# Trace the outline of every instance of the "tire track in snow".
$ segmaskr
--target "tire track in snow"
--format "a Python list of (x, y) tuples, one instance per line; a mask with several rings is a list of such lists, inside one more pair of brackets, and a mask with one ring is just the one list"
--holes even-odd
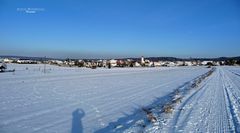
[[(233, 131), (232, 127), (231, 126), (237, 122), (232, 122), (232, 121), (228, 119), (232, 117), (230, 115), (229, 117), (228, 102), (230, 100), (225, 98), (225, 90), (223, 86), (224, 82), (226, 82), (223, 77), (222, 75), (225, 74), (220, 70), (218, 69), (201, 87), (201, 88), (192, 94), (186, 99), (185, 99), (183, 103), (179, 105), (178, 109), (174, 114), (173, 118), (170, 123), (174, 123), (168, 128), (174, 127), (174, 129), (169, 129), (170, 131), (175, 132), (211, 132), (231, 132)], [(234, 131), (239, 131), (235, 129)]]
[(188, 97), (184, 101), (178, 108), (176, 113), (175, 113), (173, 118), (174, 118), (173, 122), (174, 122), (171, 127), (173, 127), (172, 132), (176, 132), (176, 131), (178, 128), (179, 127), (181, 128), (185, 126), (183, 125), (187, 123), (183, 123), (180, 126), (175, 126), (179, 123), (180, 123), (182, 122), (178, 122), (180, 121), (180, 115), (182, 115), (182, 113), (186, 110), (184, 109), (191, 109), (189, 110), (188, 110), (187, 115), (185, 118), (186, 119), (181, 121), (183, 122), (188, 119), (188, 118), (191, 114), (192, 110), (193, 112), (193, 107), (204, 94), (206, 91), (206, 87), (205, 89), (206, 84), (205, 82), (203, 86), (202, 86), (192, 94)]
[(233, 125), (234, 131), (239, 132), (240, 132), (239, 127), (239, 123), (238, 125), (239, 122), (237, 118), (236, 117), (236, 113), (235, 113), (233, 104), (232, 104), (229, 92), (227, 88), (225, 88), (225, 91), (227, 99), (229, 105), (229, 109), (231, 114), (230, 118), (232, 119), (233, 123)]
[[(231, 73), (231, 74), (227, 72), (225, 72), (224, 75), (223, 80), (225, 81), (224, 83), (224, 87), (227, 99), (229, 105), (229, 109), (231, 114), (231, 119), (233, 123), (233, 127), (235, 132), (240, 132), (240, 111), (239, 113), (240, 108), (240, 104), (239, 97), (240, 95), (238, 86), (234, 83), (230, 77), (230, 75), (235, 74), (236, 73)], [(237, 75), (236, 75), (234, 76), (239, 76)]]

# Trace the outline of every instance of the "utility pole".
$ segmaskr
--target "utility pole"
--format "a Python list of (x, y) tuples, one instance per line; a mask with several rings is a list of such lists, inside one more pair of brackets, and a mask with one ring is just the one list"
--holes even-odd
[(44, 73), (46, 73), (46, 55), (44, 58)]

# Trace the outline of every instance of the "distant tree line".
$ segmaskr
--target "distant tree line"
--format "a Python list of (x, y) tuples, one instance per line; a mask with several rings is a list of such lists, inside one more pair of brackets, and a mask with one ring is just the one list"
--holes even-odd
[(240, 65), (240, 60), (228, 59), (230, 60), (225, 60), (224, 63), (224, 65), (230, 65), (228, 66), (236, 65)]

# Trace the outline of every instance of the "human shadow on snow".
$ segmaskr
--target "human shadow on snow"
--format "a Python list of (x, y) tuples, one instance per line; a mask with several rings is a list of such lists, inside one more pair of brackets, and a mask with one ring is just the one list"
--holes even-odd
[(72, 124), (71, 133), (83, 133), (83, 127), (81, 119), (85, 116), (85, 112), (81, 109), (76, 109), (76, 110), (72, 112)]

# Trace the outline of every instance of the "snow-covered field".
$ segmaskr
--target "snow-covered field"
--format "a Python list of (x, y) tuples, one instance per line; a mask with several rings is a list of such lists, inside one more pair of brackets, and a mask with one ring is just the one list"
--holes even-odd
[[(139, 120), (144, 118), (141, 108), (146, 107), (164, 99), (175, 90), (183, 86), (187, 83), (202, 75), (210, 70), (210, 68), (202, 67), (139, 68), (90, 69), (84, 68), (71, 68), (52, 66), (47, 66), (47, 73), (43, 73), (43, 65), (26, 65), (8, 64), (8, 69), (16, 69), (15, 73), (0, 73), (0, 133), (16, 133), (20, 132), (29, 133), (35, 132), (48, 133), (75, 133), (84, 132), (88, 133), (95, 132), (108, 132), (137, 131), (133, 128)], [(213, 74), (205, 79), (197, 88), (189, 92), (176, 107), (172, 113), (164, 116), (164, 121), (159, 118), (156, 123), (147, 125), (142, 131), (151, 132), (171, 132), (191, 132), (225, 132), (238, 131), (240, 117), (240, 67), (217, 67)]]

